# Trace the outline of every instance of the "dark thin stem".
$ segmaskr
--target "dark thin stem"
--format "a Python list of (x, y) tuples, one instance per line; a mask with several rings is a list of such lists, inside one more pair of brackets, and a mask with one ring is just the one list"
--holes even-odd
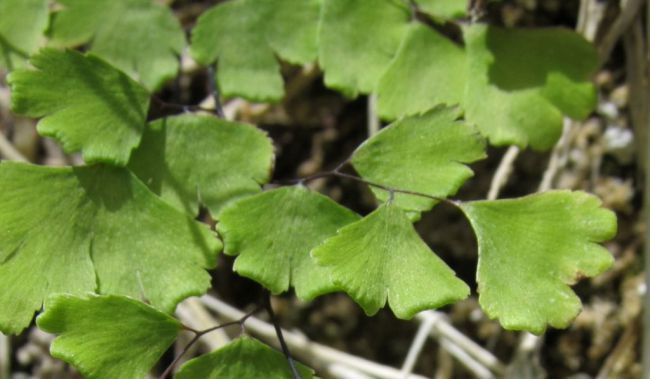
[(203, 334), (196, 334), (190, 341), (183, 349), (180, 354), (178, 354), (172, 362), (165, 370), (158, 379), (165, 379), (169, 376), (176, 365), (179, 361), (200, 338)]
[(182, 328), (195, 334), (193, 338), (190, 341), (176, 357), (160, 376), (159, 379), (165, 379), (170, 376), (171, 373), (180, 360), (199, 339), (204, 335), (214, 331), (220, 329), (231, 326), (238, 325), (243, 329), (244, 322), (259, 310), (261, 309), (257, 306), (254, 310), (248, 313), (238, 320), (218, 325), (204, 330), (198, 331), (188, 326), (184, 325), (181, 326)]
[(330, 175), (334, 176), (348, 179), (363, 183), (372, 187), (378, 188), (386, 191), (390, 193), (398, 193), (422, 197), (456, 206), (458, 205), (458, 201), (455, 201), (440, 197), (419, 192), (395, 188), (377, 183), (367, 180), (357, 176), (344, 173), (336, 171), (332, 171)]
[(281, 348), (288, 362), (292, 375), (292, 379), (302, 379), (296, 368), (295, 363), (291, 355), (287, 345), (284, 339), (283, 334), (278, 321), (273, 310), (270, 301), (271, 294), (267, 295), (264, 300), (264, 304), (271, 321), (274, 325), (275, 331), (281, 346)]
[(347, 159), (333, 170), (314, 174), (310, 176), (298, 179), (286, 181), (284, 184), (302, 184), (317, 179), (327, 177), (337, 177), (356, 181), (367, 185), (373, 187), (387, 191), (392, 199), (394, 194), (398, 193), (416, 196), (426, 198), (437, 201), (446, 203), (456, 207), (462, 202), (458, 200), (452, 200), (445, 198), (420, 192), (396, 188), (367, 180), (358, 176), (345, 173), (339, 171), (350, 162)]
[(339, 164), (333, 171), (338, 172), (340, 172), (344, 167), (350, 163), (350, 159), (352, 159), (349, 157)]
[(208, 68), (208, 77), (210, 93), (214, 101), (215, 105), (215, 109), (214, 111), (217, 116), (221, 118), (225, 118), (220, 98), (220, 94), (218, 88), (216, 84), (216, 65), (210, 65)]
[(191, 332), (195, 334), (198, 334), (202, 332), (186, 325), (182, 324), (181, 323), (181, 328), (184, 330)]

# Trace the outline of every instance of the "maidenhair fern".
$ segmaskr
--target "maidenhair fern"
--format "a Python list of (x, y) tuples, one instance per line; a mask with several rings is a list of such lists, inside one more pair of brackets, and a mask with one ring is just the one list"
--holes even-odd
[[(58, 335), (51, 347), (52, 355), (70, 363), (89, 378), (144, 377), (185, 327), (170, 315), (182, 299), (207, 292), (219, 250), (236, 257), (233, 269), (277, 295), (293, 288), (299, 298), (310, 300), (330, 292), (346, 292), (370, 316), (387, 305), (398, 318), (410, 319), (418, 312), (456, 302), (470, 295), (470, 288), (421, 240), (412, 222), (444, 201), (468, 217), (478, 239), (478, 293), (482, 309), (508, 329), (541, 333), (548, 327), (567, 327), (580, 309), (580, 301), (570, 287), (580, 276), (597, 276), (612, 264), (612, 256), (599, 244), (615, 235), (616, 219), (594, 196), (581, 192), (555, 191), (507, 200), (465, 202), (451, 198), (473, 174), (467, 164), (486, 158), (486, 143), (548, 149), (559, 139), (562, 117), (585, 118), (594, 107), (595, 95), (590, 79), (597, 65), (593, 47), (576, 34), (564, 29), (520, 30), (453, 21), (464, 16), (464, 1), (339, 0), (229, 0), (203, 12), (191, 33), (190, 53), (199, 64), (216, 68), (215, 86), (225, 97), (240, 96), (257, 101), (280, 101), (284, 94), (280, 60), (294, 64), (319, 63), (326, 85), (350, 96), (377, 94), (380, 115), (392, 123), (362, 144), (334, 170), (279, 187), (262, 188), (272, 177), (274, 154), (270, 138), (255, 126), (223, 120), (212, 115), (192, 113), (149, 120), (152, 93), (177, 75), (179, 57), (186, 44), (180, 25), (169, 8), (154, 0), (57, 0), (46, 34), (47, 1), (0, 0), (0, 67), (9, 68), (13, 112), (39, 119), (38, 132), (59, 142), (67, 153), (80, 152), (87, 166), (55, 168), (3, 162), (0, 171), (0, 332), (17, 334), (29, 325), (35, 312), (45, 308), (36, 320), (39, 328)], [(177, 378), (313, 376), (305, 365), (288, 366), (282, 354), (249, 337), (241, 337), (223, 348), (185, 363)], [(304, 185), (311, 179), (330, 176), (367, 184), (378, 200), (377, 209), (364, 217)], [(215, 232), (194, 220), (203, 205), (217, 223)], [(444, 21), (456, 28), (455, 40), (440, 31)], [(84, 45), (88, 52), (65, 49)], [(342, 171), (349, 165), (359, 176)]]

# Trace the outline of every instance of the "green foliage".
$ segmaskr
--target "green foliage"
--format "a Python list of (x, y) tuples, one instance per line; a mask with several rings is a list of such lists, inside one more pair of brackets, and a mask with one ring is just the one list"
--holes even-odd
[(318, 263), (332, 268), (332, 277), (335, 283), (351, 296), (364, 310), (366, 314), (373, 315), (388, 302), (396, 316), (403, 319), (410, 319), (419, 311), (435, 308), (464, 299), (469, 295), (469, 289), (466, 284), (457, 278), (449, 267), (433, 253), (430, 249), (419, 237), (405, 213), (393, 204), (388, 203), (382, 206), (361, 220), (346, 226), (339, 230), (336, 236), (329, 239), (312, 251), (312, 255)]
[[(378, 106), (381, 117), (388, 119), (394, 119), (404, 115), (413, 115), (423, 113), (439, 104), (447, 104), (451, 105), (460, 104), (464, 96), (465, 84), (465, 76), (462, 68), (466, 66), (466, 55), (462, 47), (456, 44), (430, 27), (418, 23), (411, 25), (398, 51), (395, 58), (384, 73), (379, 83), (378, 91)], [(444, 60), (439, 59), (443, 56)]]
[(193, 30), (191, 51), (194, 58), (204, 66), (218, 62), (217, 84), (225, 97), (241, 96), (258, 101), (279, 101), (284, 93), (280, 67), (275, 55), (292, 63), (305, 64), (316, 59), (317, 51), (317, 24), (320, 8), (320, 0), (275, 0), (271, 1), (243, 0), (232, 0), (216, 6), (202, 14)]
[[(576, 33), (561, 29), (518, 30), (476, 25), (465, 27), (465, 49), (430, 27), (412, 19), (411, 11), (404, 2), (396, 0), (323, 0), (318, 33), (318, 60), (324, 71), (325, 83), (349, 95), (378, 92), (380, 115), (388, 120), (423, 113), (441, 104), (463, 106), (466, 119), (477, 126), (495, 145), (513, 144), (547, 150), (559, 138), (562, 114), (579, 119), (584, 118), (595, 106), (595, 90), (589, 80), (596, 67), (597, 59), (594, 48)], [(251, 7), (250, 0), (236, 0), (218, 6), (202, 16), (194, 32), (193, 55), (202, 64), (221, 62), (218, 81), (226, 96), (240, 95), (255, 100), (278, 100), (282, 95), (282, 81), (272, 52), (293, 62), (306, 63), (315, 58), (318, 3), (283, 0), (269, 10), (266, 1)], [(456, 0), (419, 0), (418, 7), (438, 20), (463, 16), (466, 2)], [(258, 22), (263, 16), (266, 22)]]
[[(284, 356), (279, 352), (252, 338), (243, 336), (216, 351), (191, 360), (184, 364), (174, 378), (179, 379), (238, 379), (251, 378), (284, 379), (291, 377), (291, 372)], [(313, 370), (301, 364), (297, 364), (297, 369), (302, 379), (314, 379)]]
[[(132, 155), (129, 167), (152, 191), (177, 208), (195, 216), (198, 212), (200, 203), (208, 207), (214, 216), (218, 215), (221, 209), (228, 201), (260, 191), (260, 184), (268, 182), (273, 162), (273, 145), (265, 133), (250, 125), (225, 121), (211, 116), (184, 115), (165, 118), (149, 124), (144, 133), (142, 142)], [(242, 152), (242, 147), (246, 148), (246, 153)]]
[(288, 290), (289, 286), (294, 287), (297, 295), (304, 299), (311, 299), (319, 295), (336, 290), (332, 283), (329, 270), (317, 265), (309, 256), (309, 251), (342, 227), (358, 220), (359, 216), (326, 197), (301, 186), (295, 186), (276, 189), (240, 200), (225, 208), (221, 215), (221, 221), (216, 228), (223, 237), (225, 246), (224, 252), (229, 255), (238, 255), (233, 268), (238, 274), (253, 279), (276, 294)]
[(595, 105), (595, 91), (590, 79), (597, 65), (597, 57), (594, 48), (576, 33), (559, 28), (532, 30), (507, 29), (477, 25), (465, 27), (465, 49), (459, 46), (429, 27), (415, 24), (411, 27), (394, 59), (381, 78), (378, 89), (379, 113), (385, 118), (392, 119), (405, 115), (419, 114), (440, 104), (460, 104), (465, 112), (465, 119), (476, 126), (495, 145), (515, 144), (524, 147), (529, 145), (537, 149), (547, 149), (557, 141), (561, 132), (563, 114), (578, 119), (585, 118)]
[(469, 202), (461, 205), (476, 233), (479, 246), (479, 260), (477, 276), (481, 306), (490, 317), (497, 318), (506, 329), (525, 330), (540, 334), (545, 330), (547, 324), (557, 328), (566, 328), (580, 310), (580, 301), (567, 284), (572, 284), (581, 276), (596, 276), (611, 266), (613, 259), (609, 252), (597, 243), (613, 238), (616, 231), (616, 218), (613, 212), (600, 208), (600, 201), (595, 197), (582, 192), (554, 191), (511, 200)]
[[(236, 256), (234, 270), (277, 294), (294, 288), (298, 297), (308, 300), (333, 291), (345, 291), (371, 316), (387, 303), (398, 318), (409, 319), (422, 310), (435, 308), (467, 298), (470, 288), (420, 239), (411, 221), (454, 193), (474, 174), (467, 165), (484, 158), (486, 139), (493, 144), (549, 149), (558, 139), (563, 117), (585, 118), (595, 105), (595, 90), (589, 79), (598, 66), (594, 48), (576, 33), (561, 29), (507, 29), (477, 24), (459, 25), (463, 41), (453, 40), (438, 27), (420, 22), (425, 12), (433, 23), (446, 23), (465, 14), (465, 0), (275, 0), (232, 0), (220, 3), (201, 15), (192, 33), (191, 55), (202, 65), (216, 67), (216, 83), (225, 97), (241, 96), (258, 101), (280, 101), (284, 94), (280, 60), (296, 64), (320, 63), (326, 85), (350, 95), (377, 94), (380, 117), (394, 122), (358, 147), (348, 161), (382, 204), (365, 218), (300, 184), (261, 192), (261, 186), (270, 180), (273, 163), (273, 146), (267, 135), (256, 127), (212, 117), (186, 114), (148, 122), (150, 95), (178, 73), (178, 57), (185, 44), (184, 32), (170, 8), (154, 0), (58, 0), (49, 31), (51, 47), (89, 47), (89, 54), (45, 47), (30, 58), (33, 66), (11, 72), (12, 109), (27, 116), (41, 117), (37, 131), (60, 142), (67, 153), (80, 152), (91, 166), (52, 168), (12, 163), (0, 163), (0, 332), (17, 333), (29, 325), (34, 313), (47, 303), (37, 322), (42, 329), (59, 334), (51, 353), (71, 363), (89, 378), (143, 377), (175, 339), (182, 325), (167, 314), (185, 297), (205, 293), (221, 242), (214, 233), (194, 220), (202, 204), (210, 211), (224, 240), (226, 254)], [(479, 255), (477, 278), (481, 307), (506, 328), (542, 333), (547, 326), (566, 327), (580, 309), (580, 301), (569, 286), (581, 276), (596, 276), (611, 266), (612, 256), (599, 244), (615, 235), (616, 219), (595, 197), (581, 192), (557, 191), (510, 200), (461, 202), (446, 201), (464, 212), (478, 237)], [(244, 337), (217, 351), (186, 363), (178, 378), (247, 377), (285, 378), (291, 374), (283, 355), (256, 341)], [(18, 68), (43, 42), (48, 15), (46, 0), (0, 0), (0, 68)], [(350, 177), (337, 170), (315, 176)], [(310, 369), (299, 365), (304, 378), (314, 376)]]
[(445, 18), (459, 18), (465, 16), (468, 3), (466, 0), (415, 0), (419, 8), (423, 11), (434, 17)]
[(48, 22), (48, 0), (0, 0), (0, 69), (6, 69), (11, 70), (23, 66), (28, 57), (37, 49), (43, 39), (42, 34), (46, 29)]
[(468, 57), (468, 69), (464, 105), (467, 120), (473, 123), (496, 145), (514, 144), (523, 147), (529, 145), (537, 149), (549, 149), (561, 135), (563, 113), (575, 118), (584, 118), (593, 109), (596, 99), (594, 85), (589, 81), (597, 66), (597, 57), (594, 47), (576, 33), (568, 30), (556, 28), (532, 30), (499, 28), (478, 25), (465, 28), (465, 39)]
[(319, 36), (319, 62), (324, 71), (324, 78), (326, 85), (339, 90), (350, 96), (355, 96), (359, 93), (368, 93), (373, 92), (381, 75), (392, 59), (407, 28), (410, 12), (404, 2), (396, 0), (323, 0), (323, 6)]
[(39, 134), (53, 138), (61, 142), (66, 152), (82, 151), (84, 158), (88, 163), (103, 162), (124, 166), (128, 161), (130, 153), (139, 143), (144, 128), (149, 101), (149, 96), (146, 90), (127, 76), (99, 58), (90, 55), (86, 56), (74, 51), (61, 51), (47, 48), (40, 51), (30, 59), (35, 69), (23, 69), (12, 72), (8, 79), (12, 89), (12, 108), (15, 112), (32, 117), (44, 117), (38, 124)]
[[(352, 159), (353, 166), (363, 178), (389, 187), (418, 192), (443, 198), (454, 194), (466, 180), (473, 175), (472, 171), (462, 163), (470, 163), (485, 157), (485, 144), (483, 138), (470, 126), (456, 120), (459, 112), (453, 108), (439, 108), (420, 116), (402, 119), (387, 127), (361, 145), (354, 153)], [(400, 193), (395, 193), (393, 203), (409, 211), (419, 212), (431, 209), (436, 203), (434, 199)], [(385, 190), (373, 188), (373, 191), (381, 201), (386, 201), (390, 195)]]
[(61, 11), (54, 13), (50, 33), (52, 45), (63, 47), (72, 47), (90, 43), (90, 51), (119, 68), (152, 90), (158, 89), (166, 81), (176, 76), (179, 65), (179, 56), (185, 44), (185, 37), (180, 25), (169, 8), (153, 0), (55, 0), (63, 7)]
[(78, 297), (69, 295), (58, 295), (48, 299), (45, 312), (37, 317), (37, 324), (42, 330), (60, 335), (53, 341), (50, 349), (52, 356), (63, 360), (73, 365), (88, 379), (143, 378), (175, 340), (181, 326), (177, 320), (139, 301), (124, 297), (111, 295)]
[(104, 166), (65, 168), (52, 168), (15, 163), (1, 163), (0, 171), (0, 225), (7, 226), (0, 229), (0, 287), (8, 290), (0, 291), (0, 331), (7, 333), (19, 332), (28, 325), (34, 313), (49, 294), (58, 293), (81, 294), (94, 291), (105, 294), (120, 294), (149, 301), (154, 306), (168, 312), (173, 310), (177, 302), (189, 296), (203, 294), (210, 284), (210, 277), (204, 269), (215, 266), (216, 253), (222, 245), (209, 230), (161, 201), (130, 173), (123, 169)]

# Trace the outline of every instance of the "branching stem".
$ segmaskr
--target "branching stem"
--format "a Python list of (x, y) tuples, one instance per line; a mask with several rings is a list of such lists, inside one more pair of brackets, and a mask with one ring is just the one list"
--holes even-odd
[(454, 200), (441, 197), (420, 192), (397, 188), (392, 187), (364, 179), (364, 178), (354, 175), (341, 172), (342, 168), (349, 163), (349, 159), (338, 165), (334, 170), (317, 173), (303, 178), (286, 181), (284, 184), (300, 184), (321, 178), (330, 177), (338, 177), (355, 181), (389, 192), (389, 194), (397, 194), (397, 193), (416, 196), (426, 198), (440, 202), (446, 203), (455, 207), (458, 207), (462, 202), (458, 200)]
[(164, 379), (168, 378), (180, 360), (199, 339), (204, 335), (219, 329), (231, 326), (238, 325), (243, 329), (245, 321), (259, 311), (260, 307), (256, 307), (255, 309), (248, 313), (238, 320), (225, 323), (203, 330), (199, 331), (185, 325), (182, 325), (182, 329), (192, 332), (194, 335), (190, 341), (176, 357), (160, 376), (159, 379)]

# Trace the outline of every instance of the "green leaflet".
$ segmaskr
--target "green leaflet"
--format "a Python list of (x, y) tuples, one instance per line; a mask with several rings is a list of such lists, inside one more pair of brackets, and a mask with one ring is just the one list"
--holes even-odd
[(224, 240), (226, 255), (238, 255), (234, 265), (234, 270), (243, 276), (253, 279), (276, 294), (288, 290), (290, 286), (294, 287), (298, 297), (309, 300), (319, 295), (336, 290), (332, 283), (329, 270), (315, 264), (309, 255), (310, 250), (345, 225), (357, 221), (359, 216), (326, 197), (301, 186), (280, 188), (242, 199), (226, 207), (221, 214), (221, 219), (216, 228)]
[(446, 104), (451, 105), (460, 104), (464, 97), (465, 81), (466, 54), (462, 47), (457, 45), (447, 38), (428, 26), (419, 23), (415, 23), (409, 27), (409, 31), (402, 43), (395, 58), (381, 78), (378, 89), (378, 106), (380, 117), (388, 119), (395, 119), (405, 115), (413, 115), (425, 112), (440, 104)]
[(81, 151), (87, 163), (104, 162), (122, 166), (127, 163), (132, 150), (138, 145), (144, 128), (149, 102), (149, 95), (146, 90), (128, 77), (102, 60), (91, 55), (86, 56), (74, 51), (61, 51), (47, 48), (40, 51), (32, 57), (31, 62), (36, 69), (23, 69), (12, 72), (8, 79), (12, 89), (12, 109), (17, 113), (32, 117), (44, 117), (38, 124), (38, 130), (40, 134), (56, 139), (61, 142), (66, 152)]
[(558, 28), (538, 29), (510, 29), (476, 25), (464, 28), (468, 59), (468, 69), (464, 105), (467, 120), (473, 123), (496, 145), (514, 144), (523, 147), (529, 145), (536, 149), (547, 149), (554, 145), (562, 132), (562, 114), (579, 119), (586, 117), (593, 108), (596, 100), (595, 89), (590, 79), (597, 66), (597, 56), (594, 47), (573, 31)]
[(379, 113), (383, 118), (394, 119), (406, 115), (418, 114), (442, 104), (461, 104), (465, 112), (465, 119), (476, 126), (495, 145), (513, 144), (524, 147), (529, 145), (536, 149), (549, 149), (557, 140), (561, 132), (563, 115), (578, 119), (585, 118), (595, 106), (595, 90), (590, 78), (597, 68), (597, 58), (594, 47), (573, 31), (561, 29), (507, 29), (481, 25), (465, 26), (464, 33), (466, 46), (464, 50), (432, 29), (424, 25), (414, 24), (403, 41), (395, 58), (383, 74), (378, 87)]
[(51, 355), (73, 365), (88, 379), (144, 378), (176, 338), (181, 326), (177, 320), (141, 302), (125, 297), (109, 295), (90, 295), (83, 297), (68, 295), (56, 295), (47, 301), (45, 312), (37, 317), (37, 324), (43, 331), (59, 334), (50, 347)]
[(411, 12), (402, 0), (324, 0), (319, 35), (319, 62), (324, 72), (325, 85), (340, 90), (350, 96), (355, 96), (359, 93), (369, 93), (375, 91), (378, 81), (386, 68), (393, 58), (408, 27)]
[[(191, 360), (184, 364), (174, 378), (179, 379), (244, 379), (251, 378), (282, 379), (291, 378), (291, 372), (286, 359), (283, 354), (252, 338), (243, 336), (216, 351)], [(306, 379), (314, 378), (313, 370), (297, 362), (296, 366), (301, 378)]]
[(239, 197), (260, 192), (260, 185), (268, 182), (273, 162), (273, 145), (264, 132), (251, 125), (231, 122), (209, 116), (183, 115), (159, 120), (148, 125), (143, 136), (142, 143), (134, 152), (128, 167), (154, 192), (177, 208), (195, 216), (198, 212), (200, 203), (206, 205), (215, 218), (227, 202)]
[(154, 306), (166, 312), (172, 311), (179, 300), (189, 296), (202, 294), (210, 285), (210, 276), (204, 269), (216, 266), (216, 253), (221, 247), (221, 243), (208, 229), (163, 202), (125, 169), (103, 166), (64, 168), (54, 168), (7, 162), (0, 165), (0, 286), (6, 290), (0, 291), (0, 330), (4, 333), (17, 333), (28, 325), (34, 312), (40, 308), (45, 298), (52, 293), (82, 294), (95, 291), (105, 294), (118, 294), (147, 300)]
[(23, 66), (28, 57), (36, 50), (44, 38), (43, 35), (48, 23), (48, 0), (0, 0), (0, 69), (4, 68), (10, 70)]
[(320, 5), (320, 0), (232, 0), (216, 6), (201, 15), (192, 34), (191, 54), (202, 65), (218, 64), (217, 84), (225, 97), (241, 96), (256, 101), (279, 101), (284, 95), (283, 82), (275, 55), (292, 63), (305, 64), (315, 60), (317, 55), (317, 28)]
[[(455, 194), (460, 187), (474, 173), (463, 163), (470, 163), (485, 158), (485, 142), (473, 127), (456, 120), (459, 112), (454, 108), (438, 108), (420, 116), (409, 117), (393, 123), (365, 142), (354, 152), (351, 162), (358, 173), (367, 180), (393, 188), (418, 192), (442, 198)], [(394, 196), (394, 204), (408, 211), (419, 212), (429, 210), (436, 204), (435, 200), (396, 192)], [(373, 193), (382, 201), (386, 201), (390, 195), (384, 190), (372, 188)]]
[(157, 90), (168, 80), (176, 76), (179, 65), (179, 56), (185, 44), (184, 33), (177, 19), (169, 8), (153, 0), (55, 0), (64, 8), (53, 16), (50, 34), (54, 46), (72, 47), (87, 43), (91, 46), (90, 51), (105, 59), (145, 85), (150, 90)]
[(433, 17), (446, 19), (459, 18), (465, 16), (468, 4), (467, 0), (415, 0), (420, 9)]
[(437, 308), (463, 299), (469, 295), (469, 289), (440, 258), (436, 256), (420, 238), (405, 213), (399, 208), (390, 203), (383, 205), (366, 217), (339, 230), (336, 236), (330, 238), (311, 252), (318, 264), (331, 268), (333, 281), (354, 299), (364, 310), (366, 314), (373, 315), (388, 302), (395, 315), (402, 319), (409, 319), (422, 310)]
[(558, 328), (566, 328), (580, 310), (580, 300), (568, 285), (573, 283), (581, 276), (596, 276), (611, 266), (613, 259), (609, 252), (597, 243), (613, 238), (616, 231), (616, 218), (613, 212), (600, 207), (600, 201), (594, 196), (582, 192), (554, 191), (511, 200), (483, 201), (464, 203), (461, 207), (470, 221), (476, 233), (479, 247), (479, 260), (477, 276), (480, 304), (488, 316), (498, 319), (505, 329), (527, 330), (540, 335), (548, 325)]
[[(493, 59), (487, 71), (492, 84), (505, 91), (514, 91), (537, 86), (540, 94), (565, 114), (578, 119), (585, 118), (594, 106), (596, 99), (595, 89), (589, 77), (597, 70), (597, 56), (594, 47), (580, 35), (571, 30), (559, 28), (537, 29), (508, 29), (476, 26), (467, 31), (468, 41), (471, 53), (477, 57), (484, 57), (481, 49), (489, 49)], [(528, 59), (522, 60), (522, 55)]]
[[(436, 82), (427, 83), (427, 79), (432, 80), (436, 79), (435, 75), (423, 78), (418, 75), (424, 73), (431, 54), (440, 45), (444, 45), (446, 41), (434, 40), (430, 47), (423, 41), (404, 41), (409, 29), (416, 30), (427, 27), (412, 21), (411, 10), (408, 6), (408, 2), (400, 0), (324, 0), (319, 33), (319, 62), (324, 72), (324, 79), (327, 86), (341, 91), (347, 95), (353, 97), (360, 93), (366, 94), (377, 91), (379, 82), (401, 45), (408, 44), (416, 49), (425, 45), (426, 56), (420, 51), (408, 51), (400, 64), (406, 67), (401, 71), (393, 71), (382, 92), (384, 96), (392, 95), (417, 101), (419, 95), (425, 92), (427, 96), (435, 91)], [(463, 16), (466, 0), (417, 0), (418, 4), (422, 10), (438, 18), (450, 18)], [(391, 84), (402, 84), (401, 88), (409, 88), (402, 82), (406, 80), (410, 83), (419, 80), (428, 86), (429, 91), (423, 90), (417, 94), (411, 94), (407, 91), (386, 87)], [(444, 56), (444, 61), (451, 65), (457, 62), (447, 62), (447, 51), (435, 51), (436, 61)], [(417, 56), (421, 61), (419, 72), (409, 71), (417, 64)], [(429, 107), (417, 111), (426, 111), (433, 107)], [(457, 70), (462, 73), (462, 67)], [(424, 38), (419, 35), (416, 39)], [(405, 112), (401, 114), (413, 114)]]

